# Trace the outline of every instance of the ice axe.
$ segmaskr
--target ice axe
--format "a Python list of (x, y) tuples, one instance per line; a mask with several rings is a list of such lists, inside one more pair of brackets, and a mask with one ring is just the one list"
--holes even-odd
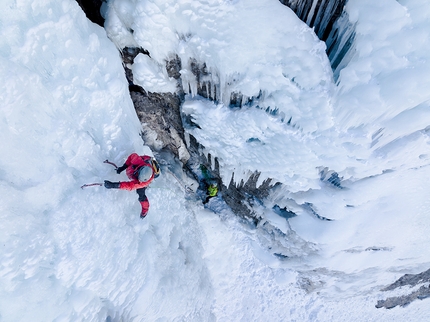
[[(88, 183), (90, 184), (85, 184), (81, 186), (81, 189), (83, 189), (87, 187), (94, 186), (103, 186), (103, 183)], [(118, 169), (117, 165), (115, 163), (111, 162), (107, 159), (102, 163), (106, 163), (111, 165), (115, 167), (115, 169)]]
[(106, 163), (111, 165), (115, 167), (115, 170), (119, 168), (118, 167), (115, 163), (111, 162), (107, 159), (104, 161), (102, 162), (105, 163)]
[(103, 186), (103, 183), (91, 183), (89, 184), (85, 184), (81, 186), (81, 189), (84, 189), (85, 187), (96, 186)]

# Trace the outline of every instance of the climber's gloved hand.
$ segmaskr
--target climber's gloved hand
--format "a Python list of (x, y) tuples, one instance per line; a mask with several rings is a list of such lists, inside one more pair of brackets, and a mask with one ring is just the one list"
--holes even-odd
[(127, 168), (127, 165), (125, 164), (123, 165), (122, 166), (117, 168), (116, 172), (118, 173), (116, 174), (119, 174)]
[(106, 180), (105, 179), (104, 184), (105, 188), (110, 189), (119, 189), (120, 187), (120, 182), (113, 182)]

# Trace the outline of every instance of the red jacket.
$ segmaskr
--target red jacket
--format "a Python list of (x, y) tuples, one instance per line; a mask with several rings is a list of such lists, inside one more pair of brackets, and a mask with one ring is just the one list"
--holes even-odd
[[(127, 176), (132, 180), (125, 182), (120, 182), (120, 189), (127, 190), (133, 190), (146, 187), (153, 181), (154, 177), (154, 170), (151, 161), (151, 157), (146, 155), (140, 157), (137, 153), (132, 153), (127, 159), (125, 163), (127, 166), (126, 172)], [(149, 180), (145, 182), (140, 182), (138, 179), (138, 173), (139, 169), (144, 166), (149, 166), (153, 170), (153, 174)]]

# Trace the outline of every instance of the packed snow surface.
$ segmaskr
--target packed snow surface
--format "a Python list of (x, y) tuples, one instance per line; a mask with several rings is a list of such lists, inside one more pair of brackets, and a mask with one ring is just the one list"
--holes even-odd
[[(430, 202), (428, 197), (430, 170), (430, 5), (427, 0), (350, 0), (346, 7), (357, 34), (350, 63), (342, 70), (335, 85), (322, 41), (286, 7), (276, 0), (194, 1), (109, 0), (103, 7), (107, 31), (89, 22), (74, 0), (4, 0), (0, 14), (0, 112), (0, 224), (0, 321), (410, 321), (425, 321), (430, 315), (429, 299), (418, 300), (405, 307), (390, 310), (374, 308), (377, 300), (409, 294), (417, 288), (404, 287), (390, 292), (379, 291), (405, 273), (418, 273), (430, 267)], [(187, 127), (186, 132), (195, 136), (207, 152), (218, 157), (224, 182), (245, 180), (255, 171), (261, 172), (260, 182), (269, 177), (283, 184), (255, 209), (263, 220), (257, 228), (251, 227), (237, 218), (219, 197), (212, 200), (206, 209), (195, 196), (186, 194), (175, 164), (164, 165), (162, 174), (147, 191), (151, 207), (146, 220), (139, 219), (140, 206), (134, 192), (110, 190), (97, 186), (79, 189), (85, 183), (126, 180), (124, 173), (118, 176), (111, 165), (102, 162), (107, 159), (121, 165), (131, 152), (152, 154), (139, 137), (141, 128), (128, 93), (128, 86), (117, 47), (141, 46), (150, 52), (150, 56), (139, 55), (132, 67), (136, 82), (150, 91), (173, 92), (177, 83), (166, 75), (165, 61), (177, 56), (182, 60), (181, 83), (188, 95), (182, 109), (199, 127)], [(199, 97), (191, 62), (206, 66), (205, 80), (220, 95), (215, 102)], [(270, 210), (275, 204), (293, 211), (298, 215), (287, 220)], [(231, 93), (242, 93), (244, 107), (228, 107)], [(338, 187), (322, 179), (322, 172), (339, 174)], [(310, 210), (334, 221), (319, 220)]]

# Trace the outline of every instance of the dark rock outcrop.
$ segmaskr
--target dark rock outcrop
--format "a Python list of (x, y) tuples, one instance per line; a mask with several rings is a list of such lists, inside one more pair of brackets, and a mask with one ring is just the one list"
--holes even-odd
[[(422, 285), (419, 289), (409, 294), (395, 297), (390, 297), (385, 300), (379, 300), (376, 305), (376, 308), (380, 308), (384, 307), (390, 309), (399, 306), (403, 307), (409, 304), (413, 301), (417, 299), (421, 300), (430, 297), (430, 285)], [(400, 278), (392, 284), (382, 289), (381, 291), (391, 291), (397, 288), (404, 286), (408, 286), (412, 287), (420, 284), (429, 283), (430, 281), (430, 269), (418, 274), (406, 274)]]
[(411, 286), (415, 286), (421, 283), (423, 283), (430, 282), (430, 269), (428, 270), (418, 274), (406, 274), (399, 278), (397, 281), (390, 285), (382, 289), (382, 291), (390, 291), (395, 289), (396, 288), (401, 287), (407, 285)]
[(183, 163), (187, 162), (189, 155), (184, 140), (184, 132), (180, 115), (180, 110), (181, 100), (177, 95), (170, 93), (153, 93), (147, 92), (142, 89), (135, 90), (135, 87), (130, 87), (130, 94), (140, 121), (143, 125), (143, 129), (142, 133), (145, 143), (157, 151), (164, 149), (168, 149)]
[(103, 2), (103, 0), (76, 0), (77, 2), (84, 12), (89, 20), (101, 26), (102, 28), (104, 25), (104, 19), (101, 14), (100, 11), (101, 6)]
[(150, 56), (149, 52), (142, 48), (129, 48), (127, 47), (122, 50), (122, 55), (123, 63), (127, 79), (129, 83), (129, 89), (131, 98), (140, 121), (143, 125), (142, 136), (146, 144), (156, 151), (165, 150), (169, 150), (184, 164), (188, 161), (189, 155), (184, 139), (184, 131), (180, 109), (184, 96), (181, 90), (180, 77), (181, 62), (177, 56), (166, 62), (166, 69), (169, 76), (178, 80), (178, 89), (177, 93), (154, 93), (148, 92), (143, 88), (133, 83), (133, 75), (129, 66), (133, 64), (135, 58), (138, 54), (142, 54)]
[(375, 306), (376, 308), (380, 308), (385, 307), (386, 309), (390, 309), (395, 307), (398, 306), (404, 307), (411, 303), (413, 301), (417, 299), (423, 300), (424, 299), (430, 297), (430, 286), (421, 286), (418, 290), (407, 295), (387, 298), (386, 300), (379, 300)]

